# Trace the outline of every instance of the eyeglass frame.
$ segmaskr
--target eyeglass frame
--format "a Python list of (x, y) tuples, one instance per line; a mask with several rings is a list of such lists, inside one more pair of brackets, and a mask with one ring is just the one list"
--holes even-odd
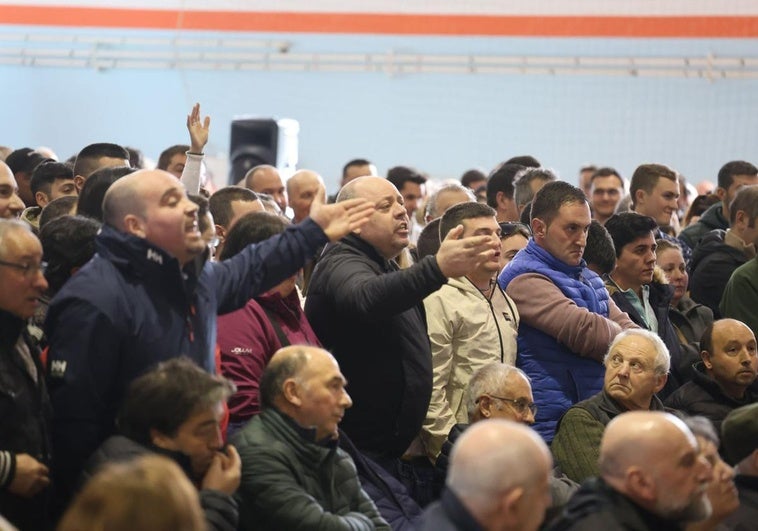
[(532, 415), (536, 417), (538, 409), (537, 405), (533, 402), (529, 403), (525, 398), (512, 399), (498, 396), (489, 393), (485, 393), (474, 401), (477, 405), (481, 399), (486, 396), (492, 399), (500, 400), (511, 404), (518, 413), (523, 415), (528, 410), (532, 412)]
[(0, 260), (0, 266), (4, 266), (13, 268), (21, 271), (25, 278), (30, 278), (34, 276), (37, 272), (41, 272), (43, 276), (49, 264), (45, 261), (42, 261), (38, 264), (33, 264), (29, 263), (25, 264), (22, 264)]

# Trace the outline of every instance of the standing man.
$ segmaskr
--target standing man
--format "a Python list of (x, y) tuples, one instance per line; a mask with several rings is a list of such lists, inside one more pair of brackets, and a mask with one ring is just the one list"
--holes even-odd
[(615, 169), (608, 167), (598, 169), (593, 174), (590, 181), (590, 192), (588, 196), (594, 219), (603, 225), (614, 214), (624, 194), (624, 182), (622, 178)]
[(155, 363), (184, 355), (212, 374), (215, 369), (216, 315), (239, 309), (251, 298), (295, 273), (318, 246), (361, 227), (374, 208), (361, 200), (335, 205), (313, 204), (312, 218), (258, 245), (253, 245), (225, 262), (202, 262), (206, 244), (198, 230), (197, 205), (188, 198), (182, 184), (171, 173), (142, 170), (118, 180), (106, 193), (103, 205), (104, 225), (96, 240), (97, 255), (61, 289), (51, 303), (46, 322), (49, 344), (49, 377), (51, 398), (56, 414), (53, 431), (56, 454), (56, 477), (61, 478), (63, 489), (71, 488), (86, 458), (114, 429), (114, 419), (127, 385)]
[(504, 163), (492, 171), (488, 178), (486, 192), (487, 200), (487, 204), (496, 210), (496, 217), (498, 222), (518, 222), (520, 219), (519, 212), (514, 197), (514, 180), (516, 175), (526, 167), (518, 164)]
[(517, 365), (532, 379), (536, 403), (539, 407), (535, 428), (547, 442), (552, 440), (557, 421), (571, 405), (594, 395), (602, 389), (603, 373), (602, 361), (608, 345), (622, 329), (637, 327), (611, 300), (600, 277), (587, 268), (582, 257), (591, 220), (587, 199), (580, 189), (561, 181), (547, 183), (536, 195), (531, 208), (532, 238), (501, 273), (498, 279), (499, 284), (516, 303), (520, 316)]
[(394, 258), (409, 244), (409, 221), (402, 195), (388, 180), (377, 177), (363, 177), (350, 182), (340, 192), (337, 205), (352, 198), (364, 198), (377, 209), (359, 233), (350, 234), (325, 251), (313, 274), (305, 307), (307, 317), (323, 346), (333, 353), (350, 383), (355, 404), (345, 415), (343, 429), (359, 449), (382, 464), (397, 477), (404, 463), (399, 460), (419, 433), (428, 408), (432, 387), (431, 351), (422, 300), (452, 278), (465, 276), (496, 254), (497, 245), (490, 236), (461, 237), (464, 227), (458, 226), (448, 234), (436, 255), (427, 256), (407, 269), (399, 270)]
[(323, 180), (319, 174), (310, 170), (299, 170), (292, 175), (287, 181), (286, 186), (289, 205), (293, 211), (292, 223), (299, 223), (309, 215), (310, 207), (318, 193), (324, 202), (325, 190)]
[(414, 246), (423, 227), (418, 222), (415, 215), (417, 210), (423, 203), (426, 196), (426, 177), (414, 169), (406, 166), (396, 166), (388, 170), (387, 178), (398, 190), (402, 196), (410, 223), (410, 241)]
[(2, 415), (0, 426), (0, 513), (21, 530), (46, 529), (49, 478), (48, 469), (51, 458), (49, 435), (49, 426), (51, 411), (38, 349), (26, 329), (27, 320), (33, 316), (38, 305), (38, 299), (43, 296), (48, 286), (43, 274), (42, 247), (26, 223), (14, 220), (0, 220), (0, 331), (0, 408)]
[(285, 188), (278, 170), (276, 167), (269, 165), (260, 165), (249, 170), (244, 179), (245, 187), (257, 193), (267, 194), (273, 197), (274, 200), (284, 215), (288, 205)]
[(516, 337), (518, 329), (518, 314), (515, 304), (495, 282), (499, 271), (500, 231), (493, 209), (481, 203), (468, 202), (452, 206), (442, 215), (439, 232), (443, 237), (460, 224), (464, 227), (463, 237), (483, 235), (491, 237), (496, 244), (497, 254), (464, 277), (453, 278), (424, 300), (429, 338), (431, 342), (434, 384), (431, 401), (422, 432), (422, 437), (429, 459), (435, 461), (451, 429), (458, 423), (467, 422), (468, 415), (464, 394), (471, 374), (488, 363), (497, 361), (513, 365), (516, 358)]

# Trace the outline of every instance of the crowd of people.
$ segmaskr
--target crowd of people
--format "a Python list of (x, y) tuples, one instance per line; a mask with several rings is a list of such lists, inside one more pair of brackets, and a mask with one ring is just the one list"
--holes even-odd
[(727, 161), (716, 176), (717, 186), (703, 181), (697, 191), (680, 173), (662, 164), (640, 164), (627, 182), (613, 167), (584, 167), (576, 187), (531, 156), (511, 157), (489, 172), (469, 170), (456, 182), (436, 180), (409, 166), (394, 166), (383, 178), (369, 159), (354, 159), (345, 164), (338, 192), (329, 198), (321, 175), (306, 169), (284, 177), (274, 165), (254, 165), (236, 185), (213, 189), (203, 165), (211, 122), (195, 105), (186, 120), (190, 143), (168, 147), (154, 168), (145, 168), (138, 151), (109, 143), (91, 144), (63, 163), (49, 149), (0, 149), (0, 364), (0, 530), (105, 529), (321, 530), (754, 529), (758, 514), (758, 224), (758, 168), (746, 161)]

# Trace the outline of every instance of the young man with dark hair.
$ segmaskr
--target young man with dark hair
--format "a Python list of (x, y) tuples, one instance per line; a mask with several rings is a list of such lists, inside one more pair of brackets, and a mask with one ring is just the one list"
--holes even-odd
[(27, 207), (22, 214), (22, 219), (27, 222), (35, 229), (39, 230), (39, 217), (43, 208), (53, 200), (65, 196), (76, 196), (77, 192), (73, 178), (72, 170), (65, 164), (49, 160), (39, 164), (32, 173), (31, 182), (31, 191), (36, 202), (36, 206)]
[(187, 160), (187, 152), (190, 151), (190, 145), (173, 145), (166, 149), (160, 154), (157, 165), (157, 168), (168, 172), (180, 179), (181, 179)]
[(488, 177), (486, 194), (487, 198), (487, 204), (496, 210), (496, 217), (498, 222), (515, 222), (519, 221), (519, 212), (514, 197), (514, 179), (519, 172), (525, 169), (525, 166), (517, 164), (510, 164), (504, 163), (493, 170)]
[(123, 166), (129, 167), (129, 154), (127, 150), (119, 145), (108, 143), (95, 143), (84, 147), (78, 154), (73, 168), (74, 180), (78, 191), (81, 191), (84, 184), (91, 174), (104, 167)]
[(500, 274), (498, 283), (516, 303), (520, 316), (517, 365), (538, 384), (534, 386), (535, 400), (539, 407), (535, 427), (547, 442), (552, 440), (556, 423), (562, 414), (574, 403), (592, 396), (602, 389), (603, 372), (602, 361), (608, 345), (623, 328), (637, 327), (609, 297), (601, 278), (587, 267), (583, 257), (589, 227), (591, 223), (589, 205), (583, 191), (565, 182), (555, 181), (547, 184), (537, 193), (531, 207), (531, 225), (533, 237)]
[(740, 187), (758, 184), (758, 168), (750, 162), (737, 160), (726, 163), (718, 172), (718, 185), (715, 193), (722, 201), (708, 208), (698, 221), (682, 230), (679, 238), (691, 248), (695, 248), (707, 232), (717, 229), (725, 230), (729, 228), (730, 206)]
[(18, 194), (24, 203), (26, 207), (31, 207), (36, 205), (34, 193), (31, 190), (31, 179), (34, 169), (41, 163), (47, 160), (45, 156), (30, 148), (27, 147), (18, 149), (9, 154), (5, 161), (7, 165), (11, 170), (18, 184)]
[(614, 214), (624, 194), (625, 183), (621, 177), (615, 169), (608, 167), (603, 167), (594, 172), (591, 177), (589, 184), (589, 199), (593, 214), (593, 219), (597, 220), (602, 225)]
[(223, 251), (226, 237), (233, 224), (244, 215), (251, 212), (263, 212), (264, 208), (256, 193), (249, 189), (237, 186), (228, 186), (218, 190), (209, 198), (209, 210), (214, 219), (216, 235), (219, 241), (216, 247), (216, 255), (220, 256)]

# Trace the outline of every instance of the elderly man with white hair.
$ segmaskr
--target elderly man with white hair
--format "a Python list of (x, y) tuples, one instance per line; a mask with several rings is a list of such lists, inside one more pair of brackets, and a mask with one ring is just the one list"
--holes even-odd
[(476, 423), (460, 437), (453, 450), (446, 486), (441, 499), (426, 510), (421, 531), (474, 530), (510, 530), (535, 531), (543, 521), (546, 508), (550, 505), (549, 479), (552, 467), (552, 458), (547, 447), (537, 433), (522, 424), (502, 419), (492, 419)]
[(568, 477), (577, 482), (598, 474), (598, 461), (601, 438), (606, 427), (613, 418), (626, 411), (642, 410), (661, 411), (667, 410), (656, 395), (666, 383), (670, 365), (670, 357), (667, 349), (657, 334), (641, 329), (630, 329), (619, 334), (611, 344), (604, 358), (605, 371), (603, 391), (571, 407), (560, 420), (551, 449), (560, 468)]

